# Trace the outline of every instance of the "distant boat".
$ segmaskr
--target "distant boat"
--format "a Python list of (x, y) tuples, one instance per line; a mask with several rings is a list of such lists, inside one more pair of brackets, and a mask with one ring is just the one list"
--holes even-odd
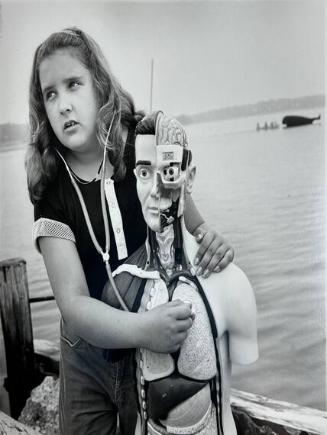
[(275, 129), (279, 128), (279, 126), (277, 122), (273, 121), (268, 124), (266, 121), (263, 126), (260, 126), (259, 122), (257, 123), (256, 128), (257, 131), (264, 130), (268, 130)]
[(286, 127), (293, 127), (307, 125), (312, 124), (315, 120), (320, 120), (320, 113), (319, 116), (310, 118), (311, 117), (307, 117), (295, 115), (291, 115), (283, 117), (282, 122)]

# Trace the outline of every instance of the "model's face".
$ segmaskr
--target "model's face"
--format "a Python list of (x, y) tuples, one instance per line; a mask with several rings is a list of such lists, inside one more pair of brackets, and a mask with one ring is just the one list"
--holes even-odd
[(96, 123), (98, 111), (98, 104), (90, 72), (83, 65), (74, 54), (74, 52), (68, 49), (57, 50), (57, 51), (42, 61), (39, 70), (39, 75), (45, 108), (51, 126), (58, 139), (62, 144), (73, 152), (84, 152), (91, 151), (97, 143), (96, 134)]
[[(163, 178), (169, 181), (171, 178), (169, 172), (172, 167), (167, 162), (160, 158), (160, 148), (165, 146), (155, 146), (155, 135), (139, 135), (136, 139), (135, 147), (136, 157), (136, 167), (135, 172), (137, 180), (137, 189), (138, 195), (142, 208), (144, 218), (147, 224), (154, 232), (161, 232), (160, 217), (160, 213), (171, 207), (173, 199), (175, 202), (180, 194), (180, 188), (170, 188), (163, 184)], [(175, 147), (178, 153), (183, 151), (182, 147), (176, 145)]]

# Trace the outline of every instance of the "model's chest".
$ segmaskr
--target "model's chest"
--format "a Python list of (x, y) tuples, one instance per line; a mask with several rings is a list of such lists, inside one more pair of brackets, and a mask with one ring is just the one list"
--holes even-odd
[[(217, 370), (216, 363), (215, 345), (208, 313), (205, 305), (199, 292), (194, 284), (187, 280), (185, 281), (179, 281), (172, 295), (172, 300), (179, 299), (185, 302), (191, 302), (195, 315), (192, 327), (189, 329), (187, 337), (181, 346), (178, 358), (174, 358), (169, 354), (163, 354), (155, 353), (147, 349), (141, 349), (142, 366), (144, 378), (149, 381), (168, 376), (176, 370), (182, 375), (198, 380), (206, 380), (215, 376)], [(145, 286), (144, 293), (141, 302), (140, 311), (150, 310), (169, 301), (169, 293), (166, 284), (161, 278), (157, 280), (148, 280)]]

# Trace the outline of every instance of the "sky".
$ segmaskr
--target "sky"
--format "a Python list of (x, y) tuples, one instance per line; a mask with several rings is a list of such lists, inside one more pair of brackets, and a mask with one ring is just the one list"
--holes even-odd
[(34, 50), (51, 33), (73, 25), (79, 27), (91, 35), (101, 46), (113, 72), (124, 88), (132, 94), (137, 108), (149, 110), (150, 102), (150, 67), (152, 58), (154, 65), (153, 98), (153, 109), (161, 109), (173, 115), (190, 114), (228, 106), (251, 103), (261, 100), (319, 94), (325, 93), (325, 0), (255, 0), (223, 1), (149, 1), (145, 2), (109, 1), (8, 1), (0, 1), (0, 123), (8, 122), (23, 123), (28, 121), (28, 86)]

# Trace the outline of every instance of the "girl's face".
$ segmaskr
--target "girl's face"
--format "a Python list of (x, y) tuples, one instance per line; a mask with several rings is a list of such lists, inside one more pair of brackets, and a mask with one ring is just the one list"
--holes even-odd
[(39, 69), (39, 76), (44, 103), (48, 119), (54, 132), (61, 143), (63, 145), (75, 153), (82, 152), (89, 152), (97, 149), (96, 127), (96, 123), (98, 111), (98, 104), (92, 78), (90, 73), (78, 59), (71, 50), (67, 49), (57, 50), (58, 51), (41, 61)]

